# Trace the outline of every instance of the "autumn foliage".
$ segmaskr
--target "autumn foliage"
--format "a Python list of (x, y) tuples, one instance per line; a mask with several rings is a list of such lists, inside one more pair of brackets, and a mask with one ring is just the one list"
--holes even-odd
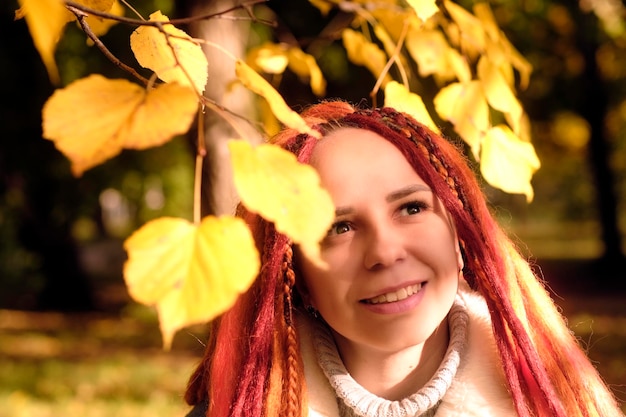
[[(70, 160), (73, 173), (77, 176), (128, 149), (144, 149), (157, 146), (189, 131), (195, 119), (200, 119), (207, 110), (223, 114), (227, 109), (203, 96), (210, 66), (201, 46), (219, 48), (226, 58), (236, 61), (234, 79), (267, 103), (274, 117), (283, 125), (315, 135), (268, 80), (269, 76), (292, 70), (319, 97), (326, 95), (326, 81), (314, 57), (296, 46), (268, 42), (250, 49), (246, 60), (238, 59), (216, 45), (191, 37), (158, 10), (145, 20), (130, 7), (115, 0), (20, 0), (16, 18), (25, 18), (35, 45), (53, 83), (58, 84), (60, 78), (53, 54), (68, 22), (76, 22), (94, 44), (117, 65), (127, 71), (134, 82), (92, 74), (56, 90), (43, 107), (43, 136)], [(530, 140), (528, 119), (516, 96), (516, 89), (527, 86), (531, 70), (529, 63), (516, 51), (499, 28), (487, 3), (477, 2), (471, 12), (450, 1), (421, 0), (368, 2), (364, 1), (309, 0), (324, 14), (337, 7), (353, 12), (353, 23), (341, 31), (341, 40), (349, 60), (368, 69), (378, 81), (372, 87), (372, 98), (381, 90), (384, 94), (384, 104), (411, 114), (435, 130), (440, 130), (434, 119), (447, 121), (468, 145), (488, 183), (507, 192), (525, 194), (530, 201), (534, 194), (529, 180), (540, 165)], [(165, 348), (170, 346), (175, 332), (189, 325), (209, 321), (227, 310), (256, 277), (260, 263), (250, 231), (242, 220), (229, 216), (200, 218), (197, 206), (193, 222), (175, 218), (160, 218), (147, 223), (124, 242), (128, 257), (123, 273), (130, 295), (138, 302), (157, 307)], [(292, 155), (270, 143), (252, 146), (243, 138), (234, 138), (229, 144), (235, 187), (244, 206), (271, 221), (315, 262), (321, 262), (318, 244), (333, 220), (333, 204), (312, 168), (298, 163)], [(154, 74), (147, 80), (136, 69), (114, 58), (99, 38), (120, 21), (132, 26), (128, 41), (138, 63)], [(436, 115), (431, 115), (409, 76), (408, 61), (418, 68), (420, 78), (433, 77), (440, 89), (433, 102)], [(250, 19), (255, 20), (254, 7), (263, 1), (250, 1), (235, 8), (247, 11)], [(200, 163), (205, 151), (200, 139), (197, 159)]]

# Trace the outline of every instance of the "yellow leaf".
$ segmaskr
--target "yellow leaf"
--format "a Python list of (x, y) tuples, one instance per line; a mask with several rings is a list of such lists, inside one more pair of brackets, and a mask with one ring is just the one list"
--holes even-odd
[(393, 42), (398, 42), (406, 22), (411, 26), (418, 27), (424, 26), (424, 22), (420, 20), (411, 8), (404, 8), (400, 9), (395, 7), (378, 7), (371, 11), (372, 14), (379, 23), (374, 28), (376, 35), (381, 41), (385, 45), (385, 49), (389, 55), (394, 48), (389, 49), (387, 42), (383, 39), (384, 35), (380, 36), (379, 30), (377, 27), (382, 26)]
[(128, 254), (128, 258), (124, 266), (124, 274), (129, 294), (135, 301), (147, 305), (154, 305), (175, 287), (183, 282), (188, 273), (190, 261), (193, 256), (194, 243), (196, 228), (191, 222), (183, 219), (165, 217), (150, 221), (132, 234), (124, 243), (124, 247)]
[(499, 39), (501, 35), (504, 36), (501, 32), (488, 2), (478, 2), (473, 5), (474, 13), (477, 19), (479, 19), (483, 26), (485, 32), (491, 39), (495, 40)]
[[(454, 22), (446, 19), (442, 19), (440, 25), (441, 23), (441, 28), (449, 42), (452, 47), (462, 49), (462, 55), (465, 56), (468, 61), (472, 61), (476, 56), (481, 53), (477, 50), (468, 50), (468, 48), (464, 48), (460, 45), (464, 42), (461, 41), (462, 36), (461, 31), (458, 25)], [(438, 29), (436, 27), (430, 29)]]
[[(441, 90), (435, 98), (435, 107), (439, 115), (444, 119), (451, 121), (454, 126), (454, 129), (459, 135), (469, 146), (472, 153), (478, 161), (480, 158), (480, 149), (484, 135), (490, 127), (489, 110), (486, 100), (477, 82), (471, 82), (465, 84), (455, 83)], [(476, 99), (475, 103), (472, 103), (472, 97)]]
[(174, 83), (161, 85), (145, 93), (145, 98), (129, 120), (122, 127), (120, 134), (124, 148), (141, 150), (164, 144), (173, 137), (187, 132), (191, 126), (198, 109), (198, 102), (196, 94), (187, 86), (182, 86)]
[(270, 107), (268, 102), (264, 99), (259, 97), (257, 101), (258, 110), (259, 116), (259, 120), (261, 121), (266, 137), (273, 137), (280, 132), (282, 127), (280, 122), (273, 113)]
[(390, 35), (382, 24), (378, 24), (374, 25), (373, 29), (377, 39), (382, 43), (384, 49), (388, 56), (392, 56), (395, 52), (396, 48), (396, 43), (392, 39)]
[(476, 81), (471, 81), (466, 83), (453, 83), (441, 89), (434, 100), (435, 108), (440, 117), (451, 122), (454, 126), (455, 130), (470, 147), (472, 151), (477, 158), (483, 136), (490, 127), (489, 110), (480, 82)]
[(299, 163), (293, 154), (275, 145), (263, 144), (253, 148), (248, 142), (241, 140), (229, 141), (234, 174), (233, 175), (236, 188), (243, 204), (250, 210), (258, 213), (266, 219), (274, 222), (277, 230), (285, 234), (298, 244), (307, 258), (321, 265), (319, 243), (326, 234), (334, 218), (334, 205), (328, 193), (321, 187), (318, 173), (310, 166)]
[(177, 82), (183, 85), (192, 85), (200, 94), (204, 91), (208, 76), (208, 64), (206, 56), (199, 44), (193, 41), (191, 37), (183, 31), (167, 23), (170, 20), (159, 11), (150, 15), (150, 22), (163, 22), (163, 29), (168, 34), (167, 38), (157, 27), (147, 26), (141, 26), (134, 31), (130, 38), (131, 48), (139, 64), (154, 71), (160, 79), (166, 82)]
[(390, 81), (384, 89), (385, 103), (384, 101), (385, 106), (392, 107), (398, 110), (409, 114), (435, 132), (439, 133), (439, 129), (434, 122), (424, 104), (422, 98), (418, 95), (409, 91), (404, 85), (394, 81)]
[(232, 306), (239, 295), (248, 289), (258, 273), (260, 261), (250, 230), (242, 219), (227, 216), (219, 217), (207, 216), (198, 227), (183, 219), (162, 218), (149, 222), (123, 242), (129, 257), (124, 266), (124, 277), (130, 296), (142, 304), (155, 305), (159, 313), (160, 325), (165, 348), (169, 348), (176, 331), (187, 326), (212, 320)]
[(444, 79), (451, 79), (454, 75), (453, 69), (449, 63), (447, 51), (450, 47), (440, 30), (422, 30), (411, 28), (407, 34), (406, 42), (406, 46), (410, 54), (417, 64), (419, 73), (423, 78), (433, 74), (436, 74)]
[(69, 158), (72, 163), (72, 169), (75, 175), (80, 175), (86, 170), (118, 154), (122, 148), (122, 140), (119, 135), (121, 128), (133, 114), (144, 98), (144, 90), (137, 85), (124, 80), (108, 80), (97, 74), (74, 82), (65, 88), (56, 90), (43, 107), (43, 137), (52, 140), (57, 148)]
[(415, 11), (418, 17), (423, 21), (427, 20), (439, 11), (439, 8), (436, 4), (436, 0), (407, 0), (407, 2)]
[(499, 49), (501, 49), (506, 58), (518, 71), (520, 75), (520, 88), (526, 88), (529, 82), (532, 70), (532, 66), (512, 45), (499, 28), (488, 2), (478, 2), (474, 4), (474, 12), (477, 18), (481, 21), (488, 36), (494, 42), (498, 44)]
[(446, 52), (447, 60), (450, 66), (451, 71), (461, 83), (469, 82), (472, 78), (472, 74), (467, 59), (460, 54), (457, 50), (452, 48), (448, 48)]
[(130, 148), (141, 149), (162, 144), (176, 135), (184, 133), (189, 129), (197, 109), (197, 97), (190, 88), (172, 84), (165, 84), (147, 92), (142, 87), (125, 80), (109, 80), (99, 75), (91, 75), (55, 92), (43, 106), (43, 137), (52, 140), (57, 148), (71, 160), (73, 173), (78, 176), (86, 170), (107, 160), (121, 152), (122, 148)]
[(319, 10), (322, 15), (323, 16), (327, 16), (330, 11), (334, 7), (333, 4), (325, 0), (309, 0), (310, 3)]
[(81, 4), (90, 8), (91, 9), (97, 10), (100, 12), (108, 12), (113, 6), (114, 0), (76, 0), (76, 3)]
[(500, 39), (500, 42), (507, 56), (509, 61), (518, 71), (520, 75), (520, 88), (525, 89), (528, 85), (530, 80), (530, 76), (532, 72), (532, 66), (520, 52), (511, 44), (509, 40), (502, 36)]
[(267, 42), (257, 47), (253, 48), (248, 52), (246, 60), (252, 68), (257, 69), (268, 74), (282, 74), (285, 70), (288, 64), (288, 59), (286, 49), (283, 45), (277, 44), (271, 42)]
[[(386, 65), (388, 59), (386, 54), (375, 44), (366, 39), (362, 33), (349, 29), (345, 29), (342, 33), (343, 43), (346, 49), (349, 60), (356, 65), (365, 66), (377, 79), (381, 75)], [(387, 82), (392, 80), (389, 74), (385, 74), (382, 84), (383, 88)]]
[(103, 12), (107, 12), (110, 11), (116, 1), (117, 0), (76, 0), (76, 3), (80, 4), (95, 10)]
[(486, 132), (478, 128), (473, 124), (471, 120), (464, 120), (457, 123), (454, 127), (454, 129), (465, 143), (467, 143), (474, 158), (478, 161), (480, 160), (480, 149)]
[(309, 78), (311, 88), (314, 94), (319, 97), (324, 96), (326, 92), (326, 81), (315, 59), (312, 55), (303, 52), (300, 48), (293, 47), (288, 50), (288, 55), (289, 68), (297, 75), (301, 78)]
[[(520, 127), (520, 131), (517, 135), (520, 139), (527, 142), (531, 142), (532, 131), (530, 119), (527, 113), (523, 113), (521, 119)], [(511, 126), (512, 122), (507, 119), (507, 123)]]
[(373, 29), (377, 39), (381, 42), (385, 51), (388, 56), (392, 56), (394, 54), (396, 47), (395, 43), (383, 25), (379, 23), (374, 25)]
[(54, 84), (59, 84), (60, 78), (54, 56), (57, 44), (62, 34), (64, 27), (74, 17), (66, 9), (63, 1), (59, 0), (18, 0), (21, 8), (17, 11), (16, 16), (19, 18), (24, 17), (35, 46), (47, 70), (50, 81)]
[(484, 51), (486, 34), (481, 21), (461, 6), (451, 1), (445, 1), (445, 8), (450, 14), (455, 23), (457, 24), (461, 33), (460, 39), (462, 44), (462, 50), (473, 56), (477, 53)]
[(484, 55), (479, 59), (487, 60), (494, 66), (498, 68), (502, 76), (506, 82), (511, 88), (515, 88), (515, 78), (512, 65), (507, 55), (502, 47), (501, 43), (492, 41), (489, 38), (486, 42), (486, 47)]
[(534, 194), (532, 186), (530, 182), (533, 174), (539, 169), (540, 163), (532, 144), (521, 140), (505, 125), (499, 125), (489, 130), (484, 139), (481, 154), (480, 170), (486, 181), (491, 185), (508, 193), (525, 194), (528, 202), (532, 201)]
[(245, 87), (266, 99), (274, 115), (285, 125), (302, 133), (306, 133), (315, 137), (320, 137), (319, 133), (308, 126), (302, 117), (288, 106), (280, 94), (261, 76), (249, 66), (241, 60), (237, 60), (235, 69), (237, 77)]
[(480, 80), (486, 97), (488, 102), (493, 108), (509, 115), (513, 123), (513, 131), (518, 135), (520, 131), (520, 126), (523, 109), (521, 105), (515, 96), (509, 85), (497, 67), (491, 64), (485, 57), (480, 59), (477, 67), (478, 77)]
[[(91, 15), (86, 18), (88, 24), (92, 30), (97, 36), (101, 36), (107, 33), (110, 28), (118, 23), (114, 20), (101, 18), (97, 16)], [(108, 3), (112, 3), (108, 9), (103, 10), (113, 15), (118, 16), (124, 16), (125, 10), (119, 1), (115, 0), (113, 1), (109, 1), (101, 6), (105, 7)], [(93, 41), (88, 37), (88, 44), (92, 46)]]
[(287, 66), (301, 79), (307, 79), (310, 83), (311, 88), (314, 94), (321, 96), (325, 95), (326, 82), (320, 69), (314, 57), (304, 52), (299, 47), (288, 47), (284, 44), (276, 44), (271, 42), (267, 42), (250, 50), (247, 55), (246, 61), (251, 68), (269, 74), (283, 74)]

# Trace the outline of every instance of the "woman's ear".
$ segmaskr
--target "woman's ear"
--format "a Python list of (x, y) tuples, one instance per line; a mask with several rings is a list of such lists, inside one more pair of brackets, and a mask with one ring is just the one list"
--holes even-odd
[(464, 267), (464, 263), (463, 254), (461, 249), (461, 245), (459, 240), (458, 237), (455, 241), (455, 250), (457, 257), (457, 264), (459, 272), (461, 272), (462, 271)]
[(457, 263), (458, 271), (461, 272), (464, 267), (464, 262), (462, 250), (461, 248), (462, 246), (459, 238), (454, 220), (451, 214), (447, 211), (447, 216), (452, 234), (453, 239), (455, 243), (455, 252), (457, 256)]

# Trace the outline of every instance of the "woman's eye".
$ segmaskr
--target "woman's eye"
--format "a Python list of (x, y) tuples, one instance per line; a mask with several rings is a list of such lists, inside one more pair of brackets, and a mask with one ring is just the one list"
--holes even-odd
[(414, 215), (419, 213), (423, 211), (426, 207), (427, 206), (423, 203), (419, 202), (412, 202), (405, 204), (401, 207), (401, 211), (403, 214), (410, 215)]
[(329, 236), (342, 234), (350, 231), (352, 229), (351, 228), (348, 222), (338, 222), (334, 224), (333, 224), (329, 230), (327, 235)]

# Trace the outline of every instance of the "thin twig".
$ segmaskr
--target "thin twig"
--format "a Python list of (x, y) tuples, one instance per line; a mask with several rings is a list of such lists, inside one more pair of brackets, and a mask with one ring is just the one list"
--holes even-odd
[(408, 88), (408, 80), (405, 72), (398, 57), (403, 46), (405, 37), (406, 37), (408, 31), (409, 23), (405, 19), (402, 31), (400, 35), (394, 51), (390, 57), (378, 78), (377, 81), (370, 94), (370, 95), (374, 101), (375, 97), (382, 83), (385, 76), (388, 72), (393, 64), (396, 63), (403, 79), (404, 85)]
[[(237, 5), (225, 10), (213, 13), (178, 19), (173, 19), (167, 22), (174, 25), (179, 24), (185, 24), (201, 20), (219, 18), (226, 14), (240, 9), (246, 11), (251, 21), (272, 25), (273, 26), (274, 22), (269, 21), (257, 18), (251, 9), (254, 5), (266, 2), (268, 0), (250, 0), (250, 1)], [(65, 0), (66, 7), (82, 11), (87, 14), (122, 23), (137, 26), (157, 26), (157, 22), (140, 19), (128, 18), (124, 16), (120, 16), (94, 9), (75, 2), (70, 0)]]
[[(215, 19), (245, 20), (268, 25), (273, 27), (276, 26), (276, 22), (259, 18), (254, 14), (253, 9), (254, 6), (269, 1), (267, 0), (252, 0), (240, 4), (219, 12), (182, 18), (173, 19), (169, 23), (182, 25), (202, 20)], [(239, 10), (245, 10), (248, 16), (247, 18), (240, 16), (228, 16), (225, 14)]]
[(136, 8), (131, 5), (127, 0), (120, 0), (124, 5), (142, 20), (146, 20), (139, 12)]
[(206, 97), (202, 97), (202, 103), (211, 109), (211, 110), (215, 112), (221, 117), (243, 138), (247, 135), (239, 129), (237, 125), (234, 121), (230, 116), (240, 119), (252, 126), (252, 128), (260, 132), (263, 131), (262, 123), (258, 122), (255, 123), (245, 116), (238, 114), (227, 108), (221, 105), (215, 101)]
[(201, 221), (201, 202), (202, 180), (203, 162), (206, 155), (206, 149), (204, 139), (204, 111), (198, 111), (197, 116), (198, 120), (197, 135), (197, 150), (195, 162), (194, 184), (193, 213), (193, 218), (194, 224), (199, 225)]
[(94, 43), (103, 54), (114, 64), (121, 69), (128, 72), (146, 85), (149, 85), (149, 80), (142, 76), (133, 68), (125, 64), (114, 55), (113, 55), (99, 38), (91, 29), (90, 25), (86, 22), (87, 14), (81, 10), (76, 9), (72, 6), (68, 6), (68, 8), (76, 17), (78, 22), (85, 33)]

